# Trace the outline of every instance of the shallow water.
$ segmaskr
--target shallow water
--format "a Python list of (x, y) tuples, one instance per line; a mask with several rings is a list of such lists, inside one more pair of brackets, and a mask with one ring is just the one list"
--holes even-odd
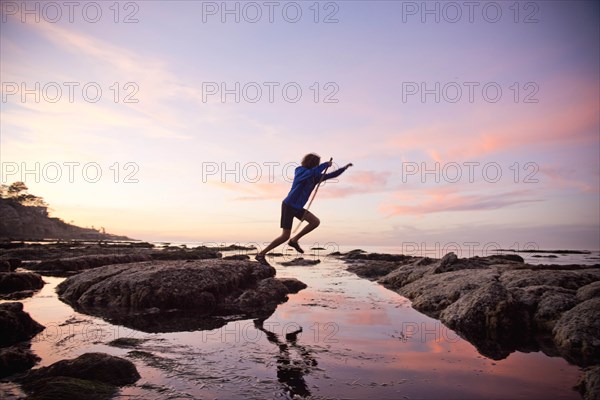
[[(135, 363), (142, 377), (135, 385), (123, 388), (118, 397), (143, 399), (206, 398), (288, 398), (295, 394), (314, 398), (381, 399), (485, 399), (577, 399), (581, 397), (573, 389), (581, 371), (561, 358), (552, 358), (540, 353), (513, 353), (506, 360), (495, 361), (479, 355), (474, 347), (437, 321), (411, 309), (409, 300), (374, 283), (347, 272), (344, 263), (336, 259), (321, 256), (322, 263), (312, 267), (282, 267), (272, 261), (283, 261), (282, 257), (270, 258), (280, 277), (295, 277), (306, 283), (308, 288), (290, 297), (263, 325), (263, 330), (258, 329), (252, 320), (232, 321), (222, 328), (206, 331), (149, 334), (113, 325), (98, 318), (78, 313), (57, 298), (54, 287), (65, 278), (43, 277), (48, 284), (32, 298), (21, 301), (33, 318), (48, 328), (33, 339), (32, 348), (42, 359), (39, 367), (88, 352), (99, 351), (129, 358)], [(148, 339), (135, 349), (110, 347), (106, 342), (121, 337)], [(285, 335), (300, 327), (304, 328), (295, 341), (287, 341)], [(0, 383), (0, 397), (9, 397), (10, 385)]]

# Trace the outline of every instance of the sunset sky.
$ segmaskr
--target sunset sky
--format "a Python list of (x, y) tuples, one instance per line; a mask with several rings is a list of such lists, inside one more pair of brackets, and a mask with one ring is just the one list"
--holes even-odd
[(304, 243), (398, 246), (408, 243), (497, 243), (504, 247), (520, 247), (598, 249), (600, 238), (600, 39), (598, 2), (473, 2), (472, 9), (459, 2), (418, 2), (385, 1), (285, 2), (211, 2), (191, 1), (77, 2), (71, 9), (63, 3), (2, 1), (0, 66), (2, 84), (0, 158), (4, 185), (20, 180), (52, 206), (52, 215), (81, 226), (105, 227), (107, 231), (143, 240), (266, 243), (279, 233), (280, 203), (289, 190), (293, 169), (306, 153), (315, 152), (341, 166), (351, 161), (356, 166), (321, 188), (311, 210), (323, 220), (319, 229), (304, 239)]

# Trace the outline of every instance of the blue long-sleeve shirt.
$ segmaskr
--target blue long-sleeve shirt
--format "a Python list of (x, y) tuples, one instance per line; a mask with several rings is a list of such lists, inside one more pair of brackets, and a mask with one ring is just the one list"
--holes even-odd
[[(320, 180), (324, 170), (327, 168), (328, 162), (326, 162), (318, 166), (310, 169), (300, 166), (295, 169), (295, 174), (291, 189), (287, 196), (283, 201), (286, 204), (296, 209), (302, 209), (308, 200), (311, 193)], [(342, 167), (333, 172), (325, 174), (323, 177), (323, 181), (340, 176), (348, 167)]]

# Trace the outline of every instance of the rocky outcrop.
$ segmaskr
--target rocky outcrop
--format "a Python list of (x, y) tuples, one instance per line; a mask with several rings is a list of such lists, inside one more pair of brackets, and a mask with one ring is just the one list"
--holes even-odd
[(21, 381), (24, 389), (33, 400), (37, 398), (44, 399), (52, 398), (69, 399), (110, 399), (116, 392), (118, 387), (134, 383), (139, 380), (140, 376), (134, 364), (129, 360), (101, 353), (86, 353), (74, 359), (59, 361), (47, 367), (43, 367), (29, 372)]
[[(460, 259), (451, 252), (439, 260), (414, 257), (397, 257), (395, 261), (372, 261), (366, 254), (357, 252), (350, 260), (348, 270), (368, 279), (374, 280), (412, 300), (414, 308), (441, 321), (477, 347), (482, 354), (495, 359), (505, 358), (515, 350), (529, 351), (542, 349), (552, 355), (560, 354), (568, 360), (582, 366), (600, 364), (600, 321), (597, 317), (600, 313), (600, 266), (560, 265), (532, 265), (524, 263), (522, 258), (515, 254)], [(358, 263), (354, 260), (358, 256), (365, 261)]]
[(38, 274), (26, 272), (0, 272), (0, 299), (17, 299), (31, 296), (35, 290), (41, 289), (44, 285), (44, 282)]
[(29, 314), (23, 311), (23, 304), (18, 302), (0, 304), (0, 347), (5, 347), (20, 342), (27, 341), (43, 330), (44, 327), (32, 319)]
[(262, 317), (270, 315), (280, 303), (285, 302), (288, 294), (298, 290), (304, 284), (292, 279), (280, 280), (275, 278), (275, 269), (255, 262), (234, 260), (208, 259), (204, 260), (170, 261), (152, 261), (105, 266), (85, 271), (62, 282), (57, 289), (60, 298), (80, 311), (105, 318), (138, 329), (150, 332), (177, 330), (213, 329), (223, 325), (225, 321), (222, 317), (237, 318)]

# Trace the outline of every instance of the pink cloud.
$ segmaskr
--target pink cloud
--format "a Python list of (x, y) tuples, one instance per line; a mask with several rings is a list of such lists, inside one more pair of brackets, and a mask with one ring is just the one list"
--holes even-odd
[(428, 199), (414, 205), (390, 204), (381, 204), (380, 211), (389, 216), (402, 215), (420, 215), (451, 211), (467, 211), (490, 210), (508, 207), (517, 204), (543, 201), (540, 199), (530, 197), (529, 191), (516, 191), (494, 194), (459, 195), (456, 191), (449, 188), (441, 188), (424, 191)]
[(566, 80), (554, 82), (552, 91), (540, 94), (540, 104), (535, 104), (483, 105), (468, 113), (468, 117), (461, 117), (460, 113), (453, 121), (439, 122), (429, 122), (425, 125), (397, 132), (385, 143), (386, 147), (407, 150), (420, 150), (426, 153), (435, 161), (456, 161), (481, 158), (489, 155), (516, 149), (536, 147), (558, 147), (566, 145), (598, 145), (600, 123), (597, 81)]
[(571, 168), (567, 169), (559, 166), (543, 166), (539, 171), (549, 178), (551, 185), (558, 188), (574, 188), (582, 192), (589, 193), (599, 192), (599, 183), (600, 177), (597, 171), (591, 178), (595, 181), (594, 185), (581, 179), (581, 172)]

